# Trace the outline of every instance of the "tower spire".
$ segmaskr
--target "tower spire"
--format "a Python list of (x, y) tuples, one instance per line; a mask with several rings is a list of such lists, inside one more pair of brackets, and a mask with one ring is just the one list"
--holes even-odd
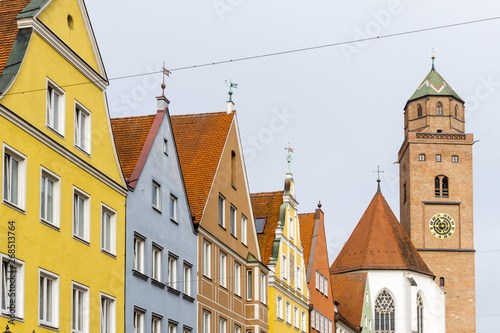
[(432, 63), (432, 69), (430, 70), (435, 70), (435, 68), (434, 64), (437, 51), (435, 47), (431, 47), (430, 51), (431, 55)]
[(285, 147), (285, 150), (287, 150), (287, 156), (286, 156), (288, 164), (288, 172), (286, 173), (291, 173), (291, 169), (290, 164), (292, 160), (291, 152), (292, 154), (293, 152), (293, 148), (290, 147), (290, 143), (288, 143), (288, 147)]
[(379, 165), (377, 166), (377, 170), (372, 172), (376, 172), (378, 173), (377, 182), (378, 183), (377, 188), (377, 193), (381, 193), (381, 189), (380, 182), (381, 182), (380, 177), (380, 173), (384, 173), (384, 171), (381, 171)]

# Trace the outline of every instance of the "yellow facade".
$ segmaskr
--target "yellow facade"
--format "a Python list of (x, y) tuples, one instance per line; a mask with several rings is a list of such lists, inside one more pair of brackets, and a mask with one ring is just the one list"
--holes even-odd
[[(116, 332), (124, 332), (124, 277), (125, 205), (126, 187), (117, 160), (110, 129), (103, 82), (93, 84), (92, 76), (105, 78), (99, 56), (92, 47), (93, 35), (85, 23), (87, 16), (83, 2), (76, 0), (54, 0), (32, 17), (22, 19), (26, 29), (33, 29), (21, 66), (9, 89), (0, 96), (0, 139), (3, 151), (2, 175), (2, 203), (0, 207), (0, 252), (4, 261), (9, 253), (6, 244), (10, 225), (14, 236), (9, 245), (14, 244), (16, 259), (25, 264), (18, 272), (16, 290), (17, 320), (13, 322), (5, 310), (0, 317), (2, 331), (8, 323), (12, 332), (72, 332), (72, 299), (82, 297), (83, 316), (82, 323), (84, 332), (99, 332), (101, 323), (101, 306), (103, 298), (111, 302), (111, 328)], [(21, 194), (17, 205), (10, 204), (5, 192), (6, 153), (22, 154), (18, 177)], [(53, 85), (62, 92), (61, 126), (56, 131), (47, 124), (47, 90), (49, 85)], [(54, 189), (52, 196), (52, 215), (50, 223), (43, 218), (42, 207), (42, 178), (52, 178)], [(75, 135), (76, 107), (86, 111), (85, 149), (77, 147)], [(75, 234), (75, 193), (82, 197), (82, 223), (82, 238)], [(110, 216), (110, 245), (103, 245), (102, 223), (103, 211)], [(82, 292), (81, 296), (75, 296), (74, 289)], [(40, 306), (40, 298), (48, 300)], [(69, 23), (68, 12), (71, 16), (72, 28)], [(39, 295), (45, 291), (45, 298)], [(49, 301), (49, 292), (53, 297)]]

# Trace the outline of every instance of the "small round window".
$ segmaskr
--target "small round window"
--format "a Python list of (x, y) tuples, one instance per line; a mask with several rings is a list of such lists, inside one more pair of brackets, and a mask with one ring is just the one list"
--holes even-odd
[(68, 26), (72, 31), (74, 27), (74, 23), (73, 19), (71, 15), (68, 15), (67, 18), (67, 22)]

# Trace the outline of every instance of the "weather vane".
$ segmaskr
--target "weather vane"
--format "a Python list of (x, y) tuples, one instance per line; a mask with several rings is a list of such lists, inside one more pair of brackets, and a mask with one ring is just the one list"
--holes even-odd
[(380, 185), (381, 180), (380, 179), (380, 173), (384, 173), (384, 171), (381, 171), (379, 165), (377, 166), (377, 171), (372, 171), (378, 173), (377, 182), (378, 182), (377, 191), (379, 193), (381, 192)]
[(431, 47), (430, 51), (432, 62), (432, 68), (434, 71), (434, 61), (436, 57), (437, 51), (435, 47), (433, 47), (435, 46)]
[(288, 151), (287, 155), (288, 169), (288, 173), (292, 172), (291, 171), (290, 164), (292, 160), (291, 152), (292, 154), (293, 152), (293, 148), (290, 147), (290, 143), (288, 143), (288, 147), (284, 147), (286, 148), (284, 149)]
[(164, 96), (164, 90), (166, 86), (165, 83), (165, 75), (169, 77), (170, 77), (171, 72), (165, 68), (165, 62), (163, 62), (162, 72), (163, 76), (163, 81), (161, 86), (162, 90), (162, 96)]
[(225, 79), (226, 84), (230, 89), (228, 93), (229, 95), (229, 102), (232, 102), (232, 93), (233, 95), (232, 88), (238, 89), (236, 88), (238, 88), (238, 84), (234, 83), (230, 80), (229, 82), (226, 80)]

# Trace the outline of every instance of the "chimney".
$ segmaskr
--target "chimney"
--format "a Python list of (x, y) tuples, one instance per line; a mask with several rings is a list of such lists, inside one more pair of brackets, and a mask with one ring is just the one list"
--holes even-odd
[(170, 102), (169, 101), (164, 95), (157, 97), (157, 111), (161, 111), (163, 112), (168, 107)]
[(227, 101), (227, 114), (233, 113), (232, 112), (234, 108), (234, 103), (230, 100), (231, 101)]

